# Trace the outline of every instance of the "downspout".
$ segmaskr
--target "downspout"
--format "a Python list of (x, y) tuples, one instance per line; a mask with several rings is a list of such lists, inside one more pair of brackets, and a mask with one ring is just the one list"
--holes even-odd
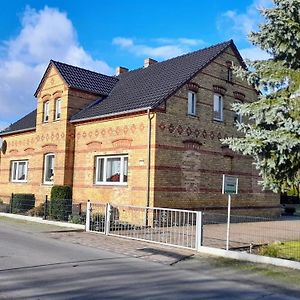
[[(146, 207), (149, 207), (150, 205), (150, 179), (151, 161), (151, 121), (153, 117), (150, 116), (150, 109), (147, 109), (148, 124), (147, 136), (147, 183), (146, 202)], [(148, 226), (148, 209), (146, 209), (145, 218), (145, 225)]]

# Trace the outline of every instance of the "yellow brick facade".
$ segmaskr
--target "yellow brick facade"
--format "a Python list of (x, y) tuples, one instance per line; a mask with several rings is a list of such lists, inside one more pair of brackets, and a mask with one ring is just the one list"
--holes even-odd
[[(145, 111), (138, 113), (74, 123), (69, 122), (71, 116), (97, 98), (95, 95), (69, 88), (55, 68), (50, 68), (37, 96), (37, 115), (36, 130), (2, 136), (7, 141), (7, 152), (0, 157), (0, 199), (8, 201), (11, 193), (34, 193), (38, 202), (44, 201), (46, 195), (50, 195), (51, 185), (44, 184), (43, 179), (45, 153), (55, 153), (55, 169), (54, 184), (72, 185), (74, 202), (85, 202), (89, 200), (95, 202), (128, 205), (166, 207), (193, 209), (220, 209), (226, 206), (226, 196), (221, 194), (222, 173), (228, 173), (239, 177), (239, 194), (233, 197), (233, 206), (240, 214), (274, 215), (279, 213), (279, 196), (269, 193), (263, 193), (257, 183), (259, 178), (250, 158), (231, 153), (222, 147), (220, 139), (229, 136), (237, 136), (231, 104), (236, 101), (234, 92), (244, 93), (246, 101), (254, 101), (257, 96), (255, 91), (244, 82), (237, 78), (231, 83), (226, 81), (227, 61), (233, 61), (235, 65), (240, 64), (234, 53), (230, 48), (208, 65), (190, 81), (198, 87), (197, 96), (196, 117), (187, 115), (189, 83), (184, 85), (154, 111), (149, 114)], [(95, 157), (100, 156), (122, 154), (128, 155), (128, 183), (124, 185), (95, 185)], [(28, 160), (28, 178), (26, 183), (11, 183), (11, 162), (15, 160)], [(222, 87), (225, 91), (224, 98), (224, 122), (213, 121), (213, 104), (214, 86)], [(56, 98), (61, 98), (62, 108), (60, 121), (54, 121), (54, 108)], [(50, 102), (50, 117), (47, 123), (43, 123), (43, 104), (46, 100)], [(150, 155), (150, 164), (148, 173), (148, 134), (149, 124), (151, 124)], [(149, 197), (147, 196), (148, 174), (150, 175)]]

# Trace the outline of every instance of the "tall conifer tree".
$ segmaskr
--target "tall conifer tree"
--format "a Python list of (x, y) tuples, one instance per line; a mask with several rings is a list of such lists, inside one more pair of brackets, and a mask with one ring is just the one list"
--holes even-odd
[(273, 0), (274, 7), (261, 10), (261, 14), (265, 17), (265, 22), (259, 26), (259, 32), (252, 32), (249, 36), (250, 41), (255, 45), (268, 52), (272, 58), (268, 60), (263, 60), (248, 62), (249, 70), (237, 69), (236, 74), (245, 79), (257, 89), (260, 93), (258, 101), (234, 106), (235, 110), (247, 117), (248, 122), (236, 125), (243, 134), (242, 138), (229, 138), (222, 141), (233, 150), (253, 157), (257, 168), (262, 178), (262, 186), (277, 192), (285, 192), (300, 185), (300, 0)]

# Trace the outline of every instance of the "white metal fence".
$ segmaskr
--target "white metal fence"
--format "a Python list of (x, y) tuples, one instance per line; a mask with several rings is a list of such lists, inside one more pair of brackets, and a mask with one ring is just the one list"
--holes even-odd
[[(292, 217), (287, 217), (283, 216), (279, 218), (272, 218), (249, 216), (231, 215), (230, 220), (229, 250), (245, 250), (251, 253), (254, 248), (275, 243), (282, 243), (286, 241), (300, 241), (300, 218), (296, 216)], [(227, 215), (218, 213), (204, 212), (202, 220), (203, 222), (203, 245), (211, 247), (225, 249), (226, 243)]]
[(246, 251), (252, 253), (264, 253), (264, 246), (268, 245), (279, 244), (281, 248), (286, 247), (285, 252), (300, 255), (300, 250), (298, 242), (300, 239), (300, 217), (288, 218), (283, 217), (275, 219), (247, 216), (240, 216), (232, 215), (230, 218), (230, 232), (227, 223), (227, 215), (209, 212), (150, 207), (126, 206), (105, 204), (87, 203), (86, 225), (86, 230), (125, 238), (145, 241), (198, 250), (203, 246), (223, 249), (227, 249), (239, 251)]
[(202, 244), (202, 236), (201, 219), (202, 213), (194, 211), (162, 208), (130, 206), (113, 206), (109, 204), (96, 204), (88, 202), (87, 209), (86, 227), (87, 231), (92, 231), (120, 237), (145, 241), (192, 249), (198, 249)]
[(107, 232), (106, 219), (107, 221), (107, 208), (108, 208), (107, 204), (103, 204), (99, 203), (95, 204), (90, 202), (87, 203), (86, 214), (86, 230), (88, 231), (92, 231), (96, 232), (105, 233)]

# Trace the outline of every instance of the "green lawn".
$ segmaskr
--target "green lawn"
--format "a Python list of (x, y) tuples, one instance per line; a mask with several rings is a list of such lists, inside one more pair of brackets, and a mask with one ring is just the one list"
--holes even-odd
[(259, 254), (274, 257), (288, 259), (298, 261), (300, 261), (300, 241), (288, 241), (286, 242), (274, 243), (266, 246), (262, 246), (259, 250)]

